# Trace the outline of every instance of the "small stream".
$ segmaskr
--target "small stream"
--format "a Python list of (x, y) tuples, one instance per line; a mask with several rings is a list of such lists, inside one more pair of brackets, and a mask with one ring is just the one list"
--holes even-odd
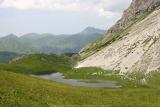
[(68, 84), (73, 86), (77, 86), (90, 87), (104, 87), (113, 88), (117, 88), (122, 87), (113, 82), (97, 82), (95, 83), (91, 82), (93, 83), (86, 82), (82, 82), (75, 79), (65, 79), (62, 73), (51, 73), (53, 74), (38, 75), (32, 75), (35, 77), (43, 78), (44, 79), (53, 80), (54, 81), (63, 83)]

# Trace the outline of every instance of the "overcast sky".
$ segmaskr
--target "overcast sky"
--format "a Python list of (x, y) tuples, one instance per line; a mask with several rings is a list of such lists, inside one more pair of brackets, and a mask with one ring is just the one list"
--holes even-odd
[(122, 13), (129, 5), (131, 1), (132, 0), (0, 0), (0, 36), (4, 36), (8, 34), (13, 33), (19, 36), (24, 34), (33, 32), (38, 33), (43, 33), (64, 34), (70, 34), (79, 32), (88, 26), (92, 26), (97, 28), (106, 29), (115, 23), (120, 17)]

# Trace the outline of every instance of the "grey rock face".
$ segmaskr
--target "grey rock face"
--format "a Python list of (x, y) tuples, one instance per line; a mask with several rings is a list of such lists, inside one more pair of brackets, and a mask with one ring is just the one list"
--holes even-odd
[(111, 28), (107, 31), (109, 32), (113, 32), (113, 31), (127, 28), (131, 23), (131, 19), (132, 20), (137, 17), (138, 17), (143, 14), (147, 12), (149, 12), (156, 8), (156, 7), (160, 5), (160, 0), (133, 0), (130, 6), (127, 10), (125, 10), (123, 15), (121, 19)]
[(106, 46), (113, 42), (119, 37), (123, 35), (121, 33), (125, 30), (129, 28), (136, 23), (141, 20), (145, 18), (149, 14), (158, 8), (160, 8), (160, 0), (133, 0), (131, 4), (127, 10), (125, 10), (123, 15), (121, 19), (112, 27), (107, 31), (103, 38), (99, 40), (94, 43), (92, 43), (83, 48), (80, 52), (80, 54), (82, 58), (83, 59), (89, 56), (98, 51), (105, 46)]
[[(109, 45), (97, 52), (82, 61), (78, 63), (77, 68), (82, 67), (100, 67), (106, 69), (115, 70), (119, 70), (122, 72), (127, 72), (142, 71), (147, 73), (153, 71), (159, 71), (160, 69), (160, 8), (156, 8), (154, 11), (151, 9), (157, 7), (160, 0), (133, 0), (133, 1), (129, 9), (126, 10), (120, 22), (117, 23), (121, 23), (121, 25), (117, 25), (116, 29), (126, 28), (125, 27), (129, 25), (127, 24), (131, 19), (137, 15), (133, 14), (140, 10), (138, 14), (142, 14), (141, 11), (151, 11), (152, 10), (153, 12), (137, 23), (133, 24), (127, 32), (127, 33), (120, 38), (113, 42)], [(127, 17), (127, 12), (129, 12)], [(113, 29), (115, 28), (110, 28)]]

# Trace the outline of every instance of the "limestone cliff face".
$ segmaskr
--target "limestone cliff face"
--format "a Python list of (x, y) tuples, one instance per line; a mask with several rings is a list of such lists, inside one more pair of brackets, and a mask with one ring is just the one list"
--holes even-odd
[(156, 7), (160, 5), (160, 0), (133, 0), (131, 4), (128, 9), (124, 11), (122, 18), (112, 27), (108, 30), (108, 32), (112, 32), (116, 30), (123, 29), (127, 28), (131, 23), (132, 25), (131, 21), (135, 18), (138, 18), (139, 17), (143, 14), (147, 12), (149, 12), (156, 8)]
[(107, 31), (103, 38), (95, 42), (88, 45), (81, 50), (80, 54), (82, 57), (83, 58), (87, 58), (85, 57), (89, 56), (98, 51), (103, 47), (113, 42), (118, 38), (124, 35), (120, 34), (122, 33), (122, 31), (127, 29), (138, 21), (143, 19), (144, 18), (150, 13), (156, 9), (156, 8), (160, 6), (160, 0), (133, 0), (131, 4), (128, 9), (125, 10), (123, 14), (121, 19), (117, 21), (117, 23)]
[[(89, 67), (94, 66), (112, 70), (119, 70), (122, 72), (142, 71), (146, 72), (155, 71), (159, 71), (160, 69), (160, 11), (159, 4), (160, 0), (133, 0), (133, 1), (130, 7), (125, 11), (123, 16), (122, 17), (116, 24), (116, 25), (111, 28), (106, 35), (107, 37), (112, 36), (109, 34), (118, 29), (126, 29), (130, 25), (129, 29), (125, 32), (125, 34), (121, 35), (121, 38), (115, 40), (115, 41), (103, 48), (99, 51), (88, 57), (82, 61), (76, 66), (79, 67)], [(137, 17), (143, 14), (148, 11), (154, 11), (148, 15), (142, 20), (134, 24), (132, 22), (131, 27), (130, 24), (131, 20), (135, 17)]]

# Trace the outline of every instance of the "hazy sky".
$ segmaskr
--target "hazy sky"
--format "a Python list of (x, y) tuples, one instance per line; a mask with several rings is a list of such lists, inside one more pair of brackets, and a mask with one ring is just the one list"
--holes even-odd
[(126, 9), (129, 5), (131, 1), (132, 0), (0, 0), (0, 36), (4, 36), (8, 34), (13, 33), (19, 36), (24, 34), (33, 32), (38, 33), (43, 33), (64, 34), (68, 34), (75, 33), (79, 32), (88, 26), (92, 26), (97, 28), (106, 29), (115, 23), (115, 21), (119, 19), (124, 9)]

